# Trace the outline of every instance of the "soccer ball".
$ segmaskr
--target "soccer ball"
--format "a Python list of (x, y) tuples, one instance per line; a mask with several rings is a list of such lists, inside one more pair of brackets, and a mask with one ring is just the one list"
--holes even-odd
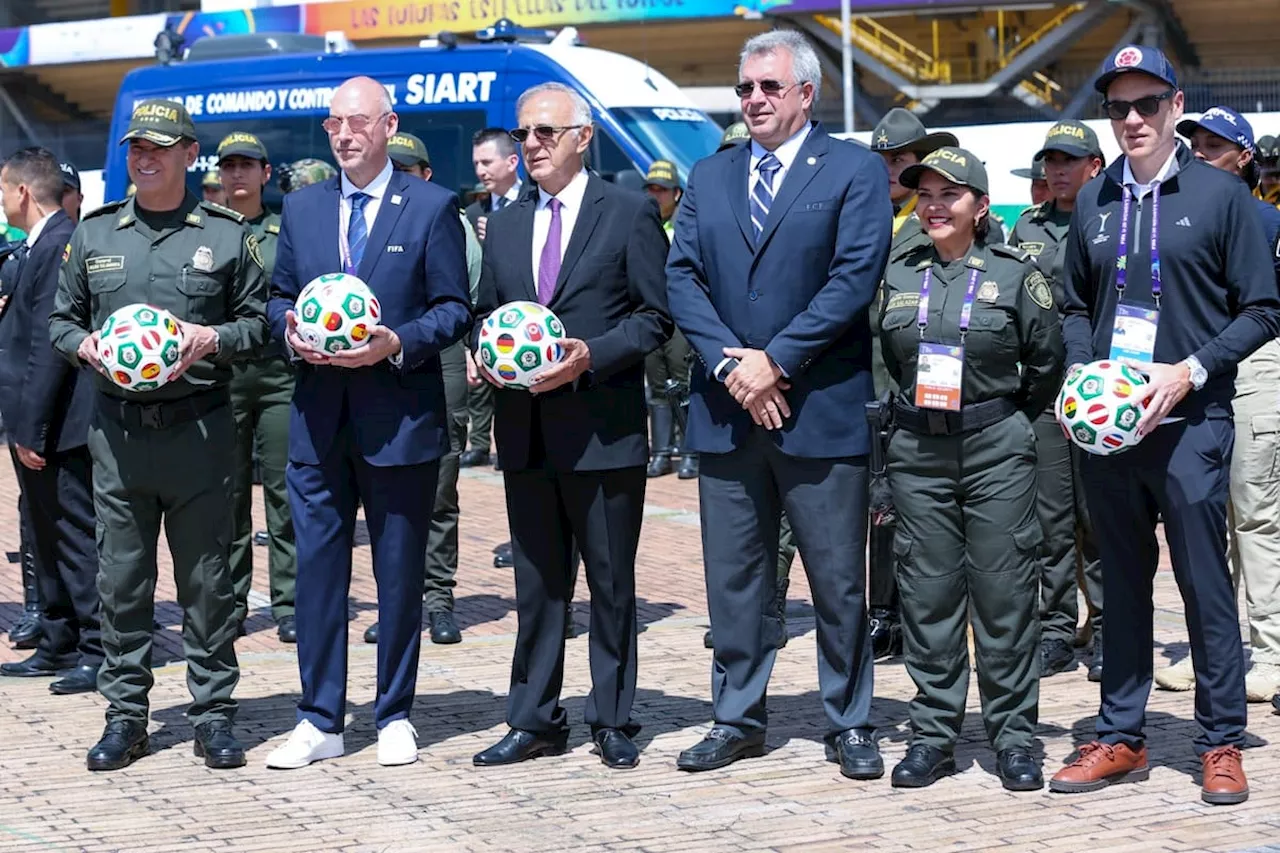
[(566, 337), (563, 324), (548, 308), (535, 302), (515, 301), (501, 306), (486, 319), (479, 332), (479, 356), (481, 364), (498, 383), (504, 387), (529, 388), (535, 376), (563, 359), (564, 351), (561, 342)]
[(1148, 380), (1135, 369), (1116, 361), (1104, 360), (1076, 367), (1069, 373), (1056, 400), (1055, 414), (1067, 437), (1082, 449), (1092, 454), (1105, 456), (1115, 454), (1135, 445), (1141, 440), (1135, 429), (1147, 407), (1146, 402), (1139, 400), (1140, 392)]
[(129, 391), (142, 392), (156, 389), (172, 380), (174, 371), (179, 361), (183, 335), (175, 319), (167, 310), (139, 303), (126, 306), (110, 314), (99, 333), (98, 356), (104, 370), (116, 385)]
[(319, 276), (305, 286), (296, 300), (297, 335), (311, 346), (331, 354), (340, 351), (362, 347), (369, 342), (371, 330), (379, 324), (381, 313), (380, 304), (369, 288), (360, 278), (344, 273), (333, 273)]

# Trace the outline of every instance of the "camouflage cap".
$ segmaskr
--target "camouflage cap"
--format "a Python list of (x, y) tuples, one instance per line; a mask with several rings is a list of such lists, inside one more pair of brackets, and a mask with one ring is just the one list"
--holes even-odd
[(681, 185), (675, 165), (669, 160), (655, 160), (650, 166), (644, 182), (645, 186), (656, 186), (668, 189), (679, 189)]
[(149, 99), (141, 102), (134, 107), (126, 133), (120, 140), (120, 144), (133, 139), (142, 139), (163, 147), (171, 147), (183, 139), (196, 140), (196, 132), (190, 115), (182, 104), (164, 99)]
[(240, 156), (265, 162), (269, 159), (265, 146), (256, 135), (244, 132), (233, 132), (222, 139), (217, 148), (218, 163), (231, 156)]
[(323, 182), (338, 175), (337, 170), (331, 165), (321, 160), (313, 158), (306, 158), (286, 165), (285, 169), (288, 186), (281, 186), (287, 193), (314, 184)]
[(430, 166), (429, 156), (425, 145), (420, 138), (412, 134), (400, 132), (392, 136), (388, 141), (387, 155), (396, 163), (403, 166)]
[(206, 172), (201, 182), (201, 186), (205, 188), (221, 189), (222, 185), (218, 171), (211, 170)]
[(737, 144), (749, 141), (750, 137), (748, 129), (745, 122), (736, 122), (727, 127), (723, 134), (717, 151), (732, 147)]
[(989, 189), (988, 177), (983, 163), (973, 154), (965, 149), (947, 146), (936, 150), (927, 155), (921, 163), (909, 167), (902, 172), (899, 181), (905, 187), (916, 189), (923, 174), (930, 171), (957, 185), (969, 187), (985, 195)]

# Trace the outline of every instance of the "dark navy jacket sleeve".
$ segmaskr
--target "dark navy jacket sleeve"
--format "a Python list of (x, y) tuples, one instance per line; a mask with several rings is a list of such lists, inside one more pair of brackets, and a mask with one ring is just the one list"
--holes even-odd
[(893, 212), (888, 189), (888, 171), (881, 157), (867, 157), (850, 184), (841, 206), (835, 251), (830, 265), (827, 283), (815, 294), (806, 310), (799, 314), (766, 345), (765, 350), (786, 375), (792, 376), (801, 371), (849, 328), (857, 316), (866, 312), (873, 300), (887, 261), (892, 235)]
[[(296, 201), (296, 196), (285, 195), (283, 204), (280, 230), (277, 241), (276, 257), (269, 288), (269, 297), (266, 308), (271, 338), (284, 344), (286, 325), (286, 312), (293, 309), (302, 286), (297, 280), (292, 230), (297, 215), (292, 203)], [(286, 351), (291, 353), (286, 344)]]
[(1275, 246), (1268, 246), (1254, 200), (1243, 181), (1239, 183), (1226, 205), (1226, 215), (1219, 220), (1219, 237), (1225, 264), (1226, 285), (1230, 304), (1234, 307), (1234, 317), (1226, 328), (1194, 354), (1211, 377), (1235, 369), (1236, 365), (1268, 341), (1280, 335), (1280, 298), (1273, 259)]
[(31, 301), (30, 312), (30, 350), (25, 372), (21, 380), (17, 423), (7, 425), (13, 442), (43, 455), (56, 447), (56, 440), (50, 442), (50, 425), (55, 416), (59, 399), (63, 397), (65, 384), (74, 368), (56, 353), (50, 341), (48, 318), (52, 313), (57, 292), (62, 255), (72, 230), (59, 216), (51, 231), (31, 250), (23, 276), (31, 278), (32, 286), (27, 292)]

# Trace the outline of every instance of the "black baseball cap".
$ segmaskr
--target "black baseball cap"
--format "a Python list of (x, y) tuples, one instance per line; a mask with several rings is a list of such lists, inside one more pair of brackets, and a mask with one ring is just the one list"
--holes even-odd
[(898, 180), (904, 187), (916, 189), (923, 174), (928, 171), (936, 173), (954, 184), (971, 188), (985, 195), (989, 192), (989, 183), (984, 164), (973, 154), (967, 150), (951, 146), (946, 146), (929, 153), (921, 162), (904, 169)]
[(60, 162), (59, 165), (63, 175), (64, 186), (73, 188), (77, 191), (81, 191), (81, 180), (77, 169), (72, 163), (66, 162)]
[(1130, 44), (1119, 48), (1104, 61), (1094, 82), (1094, 88), (1105, 96), (1108, 87), (1115, 78), (1126, 73), (1141, 72), (1165, 82), (1174, 89), (1178, 88), (1176, 71), (1164, 53), (1157, 48)]
[(1042, 161), (1047, 152), (1056, 151), (1064, 153), (1072, 157), (1104, 157), (1096, 133), (1083, 122), (1071, 120), (1057, 122), (1047, 132), (1044, 146), (1034, 157), (1034, 161)]

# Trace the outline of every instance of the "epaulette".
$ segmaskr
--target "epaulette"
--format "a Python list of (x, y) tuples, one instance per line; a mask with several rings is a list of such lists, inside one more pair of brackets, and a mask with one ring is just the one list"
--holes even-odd
[(1032, 259), (1030, 253), (1023, 249), (1004, 243), (992, 243), (987, 246), (993, 253), (1014, 259), (1020, 262), (1025, 262)]
[(83, 214), (82, 221), (92, 218), (116, 212), (129, 201), (127, 198), (122, 200), (107, 202), (90, 212)]
[(264, 226), (264, 232), (277, 235), (280, 233), (280, 228), (279, 224), (275, 223), (271, 223)]
[(199, 201), (200, 206), (211, 213), (230, 219), (238, 223), (242, 223), (246, 221), (244, 216), (236, 211), (218, 204), (204, 200)]
[(1045, 201), (1028, 207), (1022, 210), (1018, 218), (1020, 220), (1029, 214), (1033, 220), (1038, 220), (1043, 218), (1048, 212), (1052, 204), (1052, 201)]

